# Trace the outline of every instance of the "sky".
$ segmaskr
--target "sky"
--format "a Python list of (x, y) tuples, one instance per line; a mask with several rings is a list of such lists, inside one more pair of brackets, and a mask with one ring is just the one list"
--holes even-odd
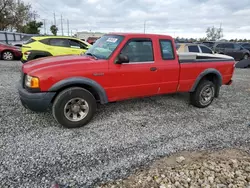
[[(250, 0), (163, 0), (53, 0), (24, 0), (24, 2), (31, 4), (33, 9), (40, 15), (38, 19), (42, 21), (46, 18), (46, 29), (49, 34), (49, 28), (54, 21), (54, 11), (56, 16), (56, 23), (59, 29), (58, 34), (62, 34), (61, 25), (61, 14), (62, 16), (64, 35), (68, 35), (67, 20), (69, 21), (69, 31), (75, 33), (81, 31), (104, 32), (134, 32), (143, 33), (145, 24), (145, 33), (151, 33), (166, 34), (174, 37), (199, 38), (207, 36), (205, 32), (208, 27), (223, 27), (224, 39), (246, 38), (250, 40)], [(41, 29), (41, 33), (44, 33), (44, 29)]]

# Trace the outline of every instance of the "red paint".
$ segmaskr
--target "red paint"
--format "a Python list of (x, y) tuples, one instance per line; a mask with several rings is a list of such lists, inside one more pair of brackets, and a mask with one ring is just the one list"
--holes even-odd
[[(109, 101), (114, 101), (137, 97), (141, 97), (162, 94), (180, 92), (189, 92), (195, 81), (202, 72), (209, 68), (214, 68), (218, 70), (223, 77), (223, 84), (229, 83), (232, 77), (234, 69), (234, 61), (223, 62), (195, 63), (179, 63), (176, 50), (174, 52), (175, 60), (163, 60), (161, 54), (159, 43), (159, 39), (167, 39), (172, 41), (174, 49), (175, 47), (172, 37), (163, 35), (143, 34), (124, 34), (118, 34), (120, 35), (126, 36), (108, 60), (95, 59), (87, 56), (65, 56), (49, 57), (31, 61), (23, 65), (23, 71), (29, 75), (39, 77), (40, 81), (41, 91), (48, 91), (51, 86), (63, 79), (80, 76), (86, 77), (95, 81), (101, 85), (105, 90)], [(114, 64), (116, 58), (127, 41), (132, 38), (151, 38), (153, 43), (154, 55), (154, 62), (141, 64)], [(157, 67), (157, 71), (150, 71), (150, 67)], [(119, 33), (111, 33), (115, 35)]]
[(12, 52), (15, 58), (19, 58), (23, 55), (22, 54), (18, 47), (13, 46), (1, 43), (0, 44), (0, 53), (1, 55), (4, 51), (8, 51)]

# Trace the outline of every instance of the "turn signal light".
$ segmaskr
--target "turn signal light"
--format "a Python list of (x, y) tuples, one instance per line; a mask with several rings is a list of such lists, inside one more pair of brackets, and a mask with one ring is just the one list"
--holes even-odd
[(39, 88), (39, 79), (35, 77), (34, 76), (31, 80), (31, 86), (29, 87), (34, 88)]
[(27, 75), (25, 79), (25, 85), (30, 88), (39, 88), (40, 84), (39, 86), (39, 78)]

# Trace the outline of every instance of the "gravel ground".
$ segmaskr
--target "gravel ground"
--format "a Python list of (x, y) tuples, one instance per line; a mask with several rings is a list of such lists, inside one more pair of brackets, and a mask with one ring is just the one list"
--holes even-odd
[(250, 158), (249, 154), (239, 150), (228, 149), (224, 150), (209, 152), (183, 152), (177, 155), (174, 155), (170, 157), (165, 157), (153, 163), (149, 169), (141, 170), (124, 180), (118, 180), (99, 186), (101, 188), (152, 188), (202, 188), (200, 187), (208, 188), (250, 188)]
[(198, 109), (188, 104), (188, 94), (178, 94), (131, 100), (100, 106), (96, 115), (92, 122), (83, 128), (68, 130), (57, 124), (50, 113), (41, 113), (37, 114), (23, 108), (20, 103), (15, 85), (20, 77), (20, 62), (8, 62), (0, 61), (0, 97), (1, 101), (0, 108), (0, 187), (48, 187), (54, 181), (76, 187), (92, 187), (103, 181), (126, 177), (142, 166), (147, 166), (154, 160), (181, 151), (200, 151), (208, 149), (237, 148), (250, 152), (250, 99), (250, 70), (236, 70), (233, 86), (222, 87), (220, 98), (215, 100), (211, 106), (205, 109)]

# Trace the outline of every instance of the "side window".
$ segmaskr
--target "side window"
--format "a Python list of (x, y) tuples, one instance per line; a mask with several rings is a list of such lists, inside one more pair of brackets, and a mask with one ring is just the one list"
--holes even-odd
[(154, 61), (153, 50), (153, 45), (151, 39), (132, 39), (124, 46), (121, 52), (121, 54), (128, 56), (129, 60), (129, 62), (147, 62)]
[(87, 44), (83, 43), (84, 42), (79, 42), (81, 50), (82, 49), (88, 49), (88, 48)]
[(87, 45), (79, 41), (71, 39), (69, 39), (69, 43), (71, 48), (74, 48), (81, 49), (79, 48), (83, 49), (87, 49)]
[(80, 43), (79, 42), (75, 40), (69, 39), (69, 44), (71, 48), (75, 48), (80, 49)]
[(198, 46), (196, 45), (191, 45), (193, 46), (188, 46), (189, 53), (190, 52), (198, 52), (199, 53), (200, 52)]
[(224, 45), (223, 44), (219, 44), (215, 47), (218, 48), (224, 48)]
[(231, 49), (235, 48), (234, 47), (234, 44), (223, 44), (225, 45), (224, 48)]
[(49, 39), (43, 39), (38, 42), (40, 42), (47, 45), (49, 44)]
[(212, 54), (213, 53), (212, 50), (211, 50), (208, 48), (204, 46), (200, 46), (202, 53), (207, 53)]
[[(171, 60), (175, 59), (173, 48), (172, 43), (170, 40), (162, 39), (160, 40), (160, 44), (162, 59), (167, 60)], [(177, 46), (180, 47), (180, 46), (181, 45)]]
[(241, 48), (242, 47), (238, 44), (234, 44), (234, 49), (236, 50), (240, 50)]
[(50, 45), (54, 46), (65, 47), (70, 47), (69, 42), (67, 39), (54, 38), (56, 39), (50, 39)]

